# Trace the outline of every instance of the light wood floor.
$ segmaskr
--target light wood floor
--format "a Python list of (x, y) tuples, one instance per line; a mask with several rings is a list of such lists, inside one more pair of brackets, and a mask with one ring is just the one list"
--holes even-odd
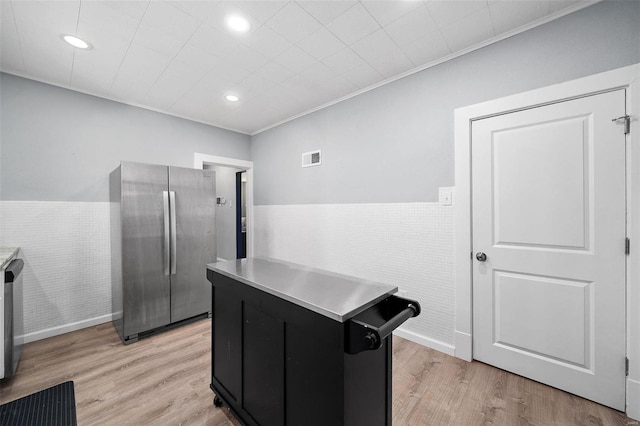
[[(0, 404), (4, 403), (68, 380), (74, 380), (78, 423), (82, 425), (239, 425), (227, 410), (212, 406), (213, 394), (210, 388), (210, 320), (204, 320), (148, 338), (127, 346), (122, 345), (111, 324), (104, 324), (25, 345), (18, 373), (14, 378), (0, 383)], [(468, 363), (394, 336), (393, 395), (393, 425), (639, 425), (622, 413), (478, 362)]]

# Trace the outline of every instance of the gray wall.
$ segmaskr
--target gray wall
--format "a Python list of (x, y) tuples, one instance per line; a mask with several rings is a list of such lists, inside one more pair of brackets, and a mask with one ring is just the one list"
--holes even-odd
[(108, 174), (123, 160), (188, 167), (193, 167), (193, 152), (250, 160), (250, 136), (87, 95), (3, 73), (0, 77), (1, 161), (0, 166), (1, 200), (74, 201), (108, 201)]
[(245, 135), (71, 91), (6, 74), (0, 74), (0, 170), (0, 245), (21, 247), (20, 255), (24, 260), (25, 340), (31, 341), (109, 321), (112, 313), (111, 293), (110, 214), (108, 175), (122, 160), (193, 167), (193, 152), (218, 156), (250, 159), (250, 137)]
[[(606, 1), (390, 84), (256, 135), (252, 139), (252, 154), (255, 167), (255, 205), (332, 203), (409, 202), (437, 201), (438, 187), (454, 185), (454, 139), (453, 113), (456, 108), (589, 75), (640, 62), (640, 2)], [(301, 153), (322, 148), (322, 165), (318, 167), (300, 168)]]

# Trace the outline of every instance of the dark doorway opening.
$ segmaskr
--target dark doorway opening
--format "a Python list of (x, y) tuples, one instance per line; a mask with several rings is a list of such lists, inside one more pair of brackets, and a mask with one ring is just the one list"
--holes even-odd
[(236, 258), (239, 259), (246, 258), (246, 171), (236, 172)]

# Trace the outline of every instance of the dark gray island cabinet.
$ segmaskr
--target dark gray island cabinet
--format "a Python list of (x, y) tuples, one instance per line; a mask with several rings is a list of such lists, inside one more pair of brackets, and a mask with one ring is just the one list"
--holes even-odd
[(409, 318), (420, 314), (419, 302), (393, 296), (398, 287), (363, 280), (348, 276), (268, 258), (250, 258), (234, 261), (220, 262), (208, 265), (207, 278), (211, 282), (213, 307), (211, 388), (216, 393), (214, 405), (227, 405), (242, 423), (248, 425), (332, 426), (347, 425), (391, 425), (392, 403), (391, 393), (392, 331)]

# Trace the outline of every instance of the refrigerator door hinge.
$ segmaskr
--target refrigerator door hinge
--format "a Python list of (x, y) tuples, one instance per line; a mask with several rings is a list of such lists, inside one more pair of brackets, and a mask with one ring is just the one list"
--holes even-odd
[(628, 255), (630, 254), (630, 240), (629, 238), (625, 238), (625, 254)]
[(629, 134), (630, 132), (630, 126), (631, 118), (629, 115), (625, 115), (620, 117), (612, 119), (612, 122), (614, 122), (617, 124), (623, 123), (624, 127), (624, 134)]
[(628, 376), (629, 374), (629, 360), (626, 356), (625, 358), (625, 376)]

